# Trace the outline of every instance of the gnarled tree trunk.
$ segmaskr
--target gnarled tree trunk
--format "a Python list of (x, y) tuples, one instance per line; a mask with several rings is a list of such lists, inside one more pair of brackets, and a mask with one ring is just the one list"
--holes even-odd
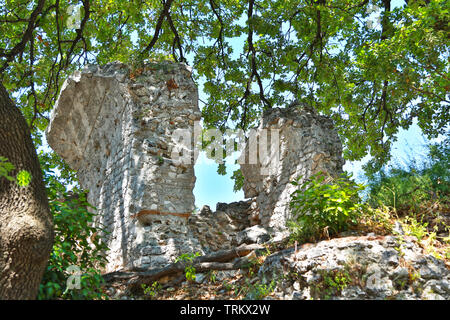
[(0, 156), (7, 158), (16, 168), (10, 175), (14, 175), (21, 170), (25, 170), (31, 173), (32, 179), (28, 186), (21, 187), (15, 182), (8, 181), (5, 177), (0, 177), (0, 299), (36, 299), (40, 282), (47, 264), (53, 241), (53, 228), (51, 214), (49, 210), (47, 197), (38, 158), (33, 144), (28, 126), (20, 111), (15, 106), (2, 83), (0, 81)]

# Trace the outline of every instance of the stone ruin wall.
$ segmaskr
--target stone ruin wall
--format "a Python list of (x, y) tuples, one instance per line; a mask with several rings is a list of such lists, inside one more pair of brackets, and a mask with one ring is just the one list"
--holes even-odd
[[(267, 239), (263, 226), (270, 231), (282, 231), (289, 214), (288, 206), (289, 196), (295, 189), (288, 183), (300, 174), (306, 177), (320, 170), (335, 174), (342, 170), (341, 145), (331, 120), (305, 108), (272, 109), (264, 113), (259, 129), (280, 129), (280, 162), (273, 175), (261, 175), (261, 164), (240, 165), (244, 178), (244, 194), (248, 200), (229, 204), (219, 203), (214, 213), (206, 205), (199, 214), (189, 215), (194, 209), (193, 191), (195, 180), (193, 164), (179, 164), (171, 161), (174, 144), (170, 137), (178, 127), (194, 131), (194, 121), (200, 119), (197, 89), (190, 76), (192, 72), (186, 65), (168, 62), (147, 65), (134, 71), (122, 63), (111, 63), (102, 67), (89, 66), (68, 78), (62, 88), (47, 130), (48, 143), (78, 174), (81, 187), (89, 190), (88, 199), (98, 210), (96, 225), (102, 225), (108, 233), (104, 238), (110, 250), (107, 254), (109, 262), (105, 271), (113, 271), (121, 269), (153, 268), (165, 266), (184, 253), (200, 252), (205, 253), (233, 247), (259, 239)], [(132, 218), (143, 210), (155, 210), (166, 214), (150, 214)]]
[[(270, 161), (278, 161), (278, 165), (275, 165), (269, 172), (265, 163), (260, 157), (255, 165), (248, 162), (241, 164), (241, 170), (244, 177), (244, 183), (243, 188), (245, 197), (254, 199), (254, 212), (258, 213), (258, 217), (253, 217), (253, 220), (259, 220), (262, 225), (278, 232), (286, 230), (286, 222), (290, 217), (289, 201), (291, 194), (297, 189), (290, 182), (301, 176), (300, 183), (319, 171), (335, 176), (341, 174), (344, 162), (342, 155), (342, 147), (340, 139), (333, 126), (333, 122), (330, 118), (317, 114), (311, 107), (295, 103), (286, 108), (273, 108), (264, 112), (260, 125), (255, 131), (259, 141), (260, 134), (266, 134), (270, 143), (272, 130), (278, 130), (279, 149), (278, 158), (270, 157), (270, 150), (267, 151)], [(249, 148), (247, 144), (245, 151), (248, 155)]]
[[(157, 64), (150, 64), (134, 72), (124, 65), (116, 62), (103, 67), (89, 66), (80, 72), (76, 72), (64, 83), (47, 131), (48, 144), (78, 173), (80, 185), (89, 190), (88, 199), (98, 210), (97, 225), (103, 225), (108, 233), (106, 237), (109, 248), (107, 270), (165, 265), (183, 253), (202, 249), (194, 237), (188, 234), (187, 217), (195, 208), (192, 190), (195, 182), (194, 166), (177, 164), (170, 159), (174, 146), (171, 136), (176, 128), (192, 128), (195, 120), (200, 120), (197, 89), (190, 77), (191, 71), (186, 65), (164, 62)], [(142, 215), (138, 219), (132, 218), (142, 210), (155, 210), (172, 213), (183, 213), (185, 216), (167, 215)]]

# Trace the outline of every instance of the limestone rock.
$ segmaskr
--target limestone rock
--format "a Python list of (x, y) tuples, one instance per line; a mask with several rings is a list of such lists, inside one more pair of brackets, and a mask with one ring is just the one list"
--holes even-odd
[(204, 282), (206, 278), (206, 275), (202, 273), (199, 273), (195, 274), (195, 282), (199, 284)]
[(270, 235), (268, 231), (264, 228), (262, 226), (256, 225), (255, 226), (249, 227), (238, 233), (236, 237), (237, 245), (246, 244), (256, 243), (259, 244), (266, 242), (270, 240)]
[(209, 252), (224, 249), (229, 249), (237, 245), (238, 241), (237, 238), (239, 232), (250, 226), (249, 213), (249, 209), (251, 205), (251, 200), (247, 201), (241, 201), (228, 204), (222, 203), (218, 203), (216, 207), (216, 211), (212, 212), (208, 206), (204, 206), (199, 214), (193, 215), (188, 219), (188, 227), (193, 237), (199, 240), (205, 252)]
[(450, 300), (450, 271), (446, 266), (443, 260), (438, 259), (427, 253), (407, 236), (405, 241), (399, 241), (393, 236), (362, 236), (338, 238), (313, 244), (304, 244), (296, 250), (292, 247), (268, 256), (259, 271), (260, 278), (269, 281), (273, 279), (290, 279), (293, 293), (289, 293), (285, 286), (279, 286), (278, 290), (289, 294), (291, 299), (306, 299), (310, 297), (317, 299), (443, 299)]
[(209, 206), (208, 205), (204, 205), (201, 210), (200, 213), (202, 215), (203, 215), (207, 216), (212, 214), (212, 212)]

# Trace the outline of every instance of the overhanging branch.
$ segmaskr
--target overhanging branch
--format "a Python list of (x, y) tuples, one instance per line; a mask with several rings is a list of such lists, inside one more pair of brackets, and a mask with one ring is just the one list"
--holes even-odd
[(142, 50), (140, 54), (143, 55), (151, 50), (157, 42), (165, 17), (169, 15), (169, 11), (173, 0), (166, 0), (168, 1), (164, 2), (163, 9), (158, 18), (155, 28), (154, 34), (149, 44)]

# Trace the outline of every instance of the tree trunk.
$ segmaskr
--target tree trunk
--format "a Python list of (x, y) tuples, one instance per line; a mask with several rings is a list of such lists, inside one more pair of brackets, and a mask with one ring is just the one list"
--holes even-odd
[(0, 299), (36, 299), (41, 279), (46, 268), (53, 241), (53, 224), (39, 162), (31, 137), (29, 128), (19, 109), (14, 105), (1, 81), (0, 83), (0, 156), (7, 158), (16, 168), (10, 175), (14, 176), (21, 170), (26, 170), (31, 174), (32, 180), (28, 186), (22, 187), (15, 182), (8, 181), (5, 177), (0, 177)]

